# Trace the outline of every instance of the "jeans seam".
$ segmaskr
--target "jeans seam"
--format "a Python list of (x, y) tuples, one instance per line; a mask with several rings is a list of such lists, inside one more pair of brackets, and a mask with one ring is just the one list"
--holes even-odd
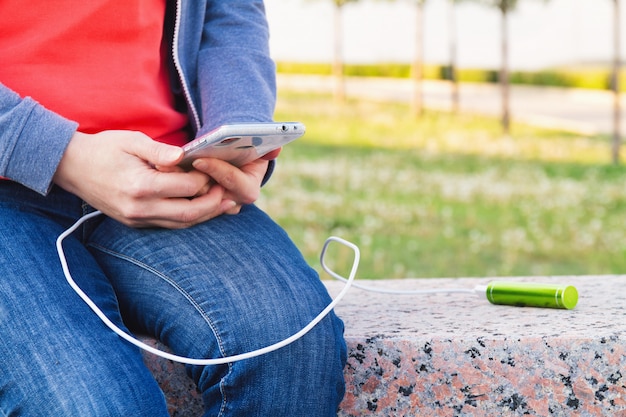
[(91, 243), (88, 246), (107, 254), (129, 262), (153, 274), (166, 282), (178, 291), (200, 314), (211, 329), (217, 341), (220, 352), (223, 356), (227, 356), (223, 345), (223, 341), (216, 327), (209, 316), (187, 292), (172, 279), (166, 275), (144, 263), (134, 258), (106, 248), (96, 244)]
[(225, 380), (228, 375), (232, 372), (232, 363), (228, 363), (228, 366), (229, 370), (225, 377), (220, 381), (220, 392), (222, 396), (222, 402), (218, 416), (224, 416), (227, 403), (227, 402), (225, 390)]
[[(208, 315), (195, 301), (188, 293), (173, 280), (166, 275), (144, 263), (134, 258), (115, 251), (113, 251), (97, 244), (90, 243), (88, 246), (99, 251), (129, 262), (153, 274), (166, 282), (174, 288), (187, 299), (190, 304), (198, 311), (210, 328), (214, 335), (217, 341), (218, 347), (222, 356), (226, 356), (225, 348), (223, 344), (223, 341), (216, 327)], [(228, 362), (228, 368), (229, 370), (225, 377), (220, 381), (220, 392), (222, 396), (222, 403), (220, 409), (220, 415), (223, 415), (227, 403), (225, 390), (224, 389), (224, 380), (232, 371), (232, 364)]]

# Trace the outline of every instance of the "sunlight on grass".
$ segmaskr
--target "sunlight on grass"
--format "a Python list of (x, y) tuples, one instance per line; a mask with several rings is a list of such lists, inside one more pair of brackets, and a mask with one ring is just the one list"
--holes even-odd
[(285, 94), (281, 95), (277, 110), (277, 118), (284, 117), (305, 120), (309, 128), (307, 136), (319, 144), (369, 146), (396, 149), (421, 149), (428, 152), (441, 153), (456, 153), (524, 159), (589, 163), (610, 163), (610, 157), (605, 140), (513, 123), (511, 136), (502, 136), (500, 122), (494, 118), (473, 115), (428, 111), (419, 119), (412, 117), (406, 105), (395, 103), (379, 103), (360, 100), (350, 100), (347, 105), (340, 105), (323, 95)]
[(355, 102), (339, 108), (328, 97), (291, 95), (280, 99), (276, 116), (277, 120), (301, 120), (307, 125), (307, 135), (284, 149), (271, 182), (265, 186), (259, 203), (287, 230), (313, 266), (317, 267), (319, 250), (328, 235), (336, 235), (357, 243), (362, 251), (362, 264), (359, 275), (363, 277), (433, 277), (588, 274), (621, 273), (626, 267), (626, 236), (623, 213), (626, 206), (626, 169), (608, 165), (609, 148), (604, 140), (514, 124), (512, 137), (502, 138), (497, 120), (429, 112), (419, 121), (406, 117), (408, 109), (400, 105)]

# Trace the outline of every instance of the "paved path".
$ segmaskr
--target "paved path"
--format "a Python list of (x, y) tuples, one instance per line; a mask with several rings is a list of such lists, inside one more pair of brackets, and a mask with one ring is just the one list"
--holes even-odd
[[(546, 127), (565, 129), (585, 134), (611, 133), (613, 129), (612, 113), (613, 95), (607, 91), (512, 85), (511, 90), (511, 113), (512, 119)], [(359, 97), (376, 100), (409, 101), (413, 90), (412, 81), (404, 79), (358, 77), (346, 77), (346, 92), (349, 97)], [(463, 83), (459, 85), (460, 111), (492, 115), (500, 115), (500, 90), (498, 85), (471, 83)], [(319, 76), (278, 74), (278, 88), (288, 90), (311, 91), (332, 91), (333, 81), (331, 77)], [(423, 100), (426, 107), (446, 110), (451, 108), (451, 86), (449, 82), (426, 80), (423, 84)], [(622, 118), (626, 129), (626, 99), (622, 96)]]

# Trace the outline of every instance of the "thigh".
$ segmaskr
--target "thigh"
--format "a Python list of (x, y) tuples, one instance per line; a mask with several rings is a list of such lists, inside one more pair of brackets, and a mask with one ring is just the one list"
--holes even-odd
[[(246, 206), (238, 216), (223, 216), (192, 228), (181, 230), (130, 230), (108, 219), (90, 237), (89, 247), (115, 287), (125, 321), (140, 331), (156, 336), (179, 354), (199, 358), (230, 356), (273, 344), (300, 330), (330, 303), (330, 297), (315, 271), (310, 268), (284, 231), (255, 206)], [(296, 415), (303, 412), (307, 415), (333, 415), (343, 391), (342, 371), (345, 354), (342, 322), (332, 314), (301, 340), (288, 347), (259, 359), (218, 367), (188, 367), (203, 394), (208, 407), (223, 411), (234, 406), (243, 415)], [(298, 410), (285, 408), (287, 402), (302, 408)], [(274, 401), (276, 409), (260, 407)], [(321, 387), (308, 394), (311, 386)], [(321, 414), (314, 410), (325, 409)]]
[[(26, 207), (2, 199), (0, 203), (0, 352), (0, 414), (32, 416), (67, 415), (95, 416), (142, 415), (167, 415), (162, 393), (143, 364), (139, 353), (107, 329), (67, 284), (63, 275), (55, 248), (55, 238), (64, 230), (57, 223)], [(68, 238), (65, 248), (75, 279), (114, 320), (120, 322), (115, 295), (101, 270), (90, 254), (76, 238)]]

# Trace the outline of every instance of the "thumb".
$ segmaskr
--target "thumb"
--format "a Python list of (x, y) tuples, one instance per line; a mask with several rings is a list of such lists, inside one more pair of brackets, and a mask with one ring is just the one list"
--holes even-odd
[(145, 140), (140, 141), (136, 141), (135, 154), (142, 159), (148, 162), (152, 165), (157, 166), (169, 167), (177, 165), (182, 160), (184, 152), (180, 147), (159, 142), (145, 136)]

